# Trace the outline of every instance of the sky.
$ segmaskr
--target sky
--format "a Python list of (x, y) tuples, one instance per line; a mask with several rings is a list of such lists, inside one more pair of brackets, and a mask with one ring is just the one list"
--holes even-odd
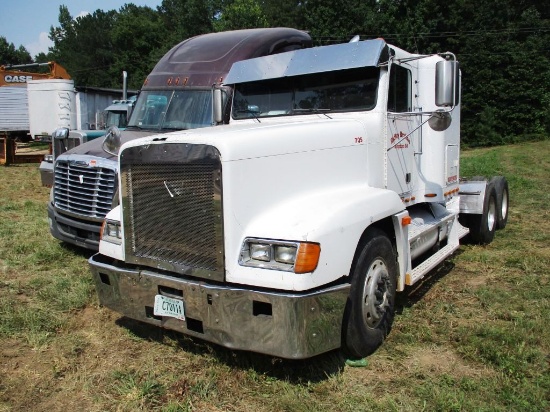
[(59, 27), (59, 7), (63, 5), (67, 6), (70, 14), (74, 18), (100, 9), (105, 11), (112, 10), (118, 10), (125, 4), (132, 3), (138, 6), (148, 6), (155, 10), (161, 4), (162, 0), (67, 0), (60, 1), (52, 0), (0, 0), (0, 37), (5, 37), (8, 43), (13, 43), (16, 49), (23, 45), (33, 58), (40, 52), (47, 53), (48, 47), (53, 45), (48, 37), (51, 26)]

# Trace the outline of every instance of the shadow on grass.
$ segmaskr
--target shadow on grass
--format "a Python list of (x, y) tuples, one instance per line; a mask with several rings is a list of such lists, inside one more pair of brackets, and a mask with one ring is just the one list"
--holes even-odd
[(62, 249), (75, 255), (81, 256), (87, 260), (93, 255), (98, 252), (96, 251), (91, 250), (81, 247), (71, 244), (65, 242), (59, 241), (59, 245)]
[(142, 339), (161, 343), (165, 342), (165, 338), (176, 341), (181, 350), (200, 356), (204, 355), (213, 357), (218, 361), (230, 367), (245, 370), (253, 369), (257, 374), (264, 374), (274, 378), (294, 383), (316, 383), (327, 379), (332, 375), (341, 373), (344, 368), (346, 359), (340, 350), (335, 350), (304, 360), (295, 360), (283, 359), (257, 353), (230, 349), (173, 331), (151, 325), (125, 317), (121, 317), (115, 322), (118, 326), (128, 329), (131, 333)]
[[(403, 292), (399, 293), (396, 298), (396, 314), (402, 314), (404, 308), (410, 308), (423, 299), (430, 289), (453, 270), (456, 264), (449, 260), (444, 260), (441, 264), (426, 275), (423, 279), (413, 286), (407, 286)], [(458, 256), (464, 252), (462, 249), (458, 249), (452, 256)]]

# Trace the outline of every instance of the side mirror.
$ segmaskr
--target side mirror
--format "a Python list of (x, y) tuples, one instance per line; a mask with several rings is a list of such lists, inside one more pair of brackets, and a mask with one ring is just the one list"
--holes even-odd
[(222, 90), (218, 88), (214, 88), (213, 91), (213, 117), (214, 121), (216, 124), (224, 122), (223, 121), (223, 103)]
[(118, 154), (121, 144), (121, 134), (119, 129), (115, 126), (110, 126), (105, 136), (102, 147), (105, 152), (114, 156), (118, 156)]
[(436, 63), (435, 86), (435, 104), (440, 107), (448, 107), (457, 105), (459, 101), (459, 89), (460, 85), (459, 72), (459, 63), (455, 60), (444, 60)]
[(68, 138), (69, 132), (69, 128), (61, 127), (63, 128), (57, 128), (52, 134), (52, 138), (55, 139), (64, 139)]
[(451, 124), (452, 118), (449, 112), (439, 109), (431, 114), (430, 118), (428, 119), (428, 123), (431, 128), (435, 131), (443, 131), (447, 129)]

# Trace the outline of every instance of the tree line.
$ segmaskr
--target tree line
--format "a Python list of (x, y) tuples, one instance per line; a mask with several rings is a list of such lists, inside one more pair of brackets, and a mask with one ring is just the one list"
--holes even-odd
[(59, 9), (59, 25), (51, 27), (49, 35), (54, 44), (48, 52), (32, 57), (23, 46), (16, 47), (0, 36), (0, 64), (56, 61), (66, 68), (78, 86), (121, 88), (123, 70), (128, 72), (130, 88), (139, 89), (143, 81), (159, 59), (174, 45), (187, 38), (203, 33), (257, 27), (291, 27), (309, 31), (316, 46), (349, 41), (357, 33), (362, 39), (382, 37), (389, 43), (409, 51), (425, 54), (450, 51), (458, 57), (462, 72), (462, 143), (471, 146), (488, 146), (550, 136), (550, 8), (546, 3), (535, 0), (448, 0), (444, 2), (433, 0), (295, 0), (164, 0), (156, 9), (129, 3), (117, 10), (97, 10), (90, 14), (74, 18), (63, 4)]

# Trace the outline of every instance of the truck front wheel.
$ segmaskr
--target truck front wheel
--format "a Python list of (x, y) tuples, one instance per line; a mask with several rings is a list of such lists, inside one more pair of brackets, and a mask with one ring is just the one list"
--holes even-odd
[(396, 284), (396, 276), (397, 270), (395, 253), (388, 237), (382, 231), (374, 230), (368, 235), (353, 270), (351, 286), (343, 326), (343, 340), (342, 347), (347, 356), (354, 358), (361, 358), (372, 354), (383, 342), (390, 330), (393, 322), (395, 306)]

